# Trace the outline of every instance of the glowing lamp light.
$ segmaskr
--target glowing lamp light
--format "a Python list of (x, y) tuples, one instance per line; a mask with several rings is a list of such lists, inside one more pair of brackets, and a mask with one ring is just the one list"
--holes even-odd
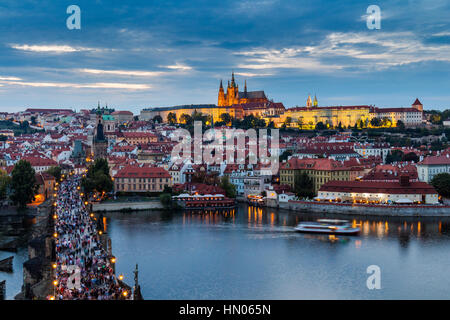
[(91, 213), (90, 216), (93, 217), (94, 217), (94, 213)]
[(88, 202), (86, 201), (83, 203), (86, 205), (88, 205)]
[(57, 268), (57, 264), (55, 263), (53, 263), (52, 266), (53, 269), (56, 269)]
[(103, 233), (101, 230), (97, 233), (100, 235), (104, 234)]
[(55, 297), (54, 296), (50, 296), (49, 299), (50, 300), (55, 300)]
[(55, 215), (57, 214), (53, 215), (53, 219), (57, 219), (57, 215)]
[(56, 280), (54, 280), (53, 283), (54, 286), (57, 286), (58, 285), (58, 281)]
[(122, 293), (124, 297), (127, 297), (128, 296), (128, 292), (126, 291), (125, 291)]
[(114, 264), (116, 262), (116, 258), (114, 257), (112, 257), (110, 261), (112, 261), (110, 262)]
[(118, 278), (120, 278), (118, 279), (122, 281), (124, 278), (124, 277), (121, 273)]
[(53, 234), (54, 238), (57, 238), (58, 236), (58, 234), (56, 232)]

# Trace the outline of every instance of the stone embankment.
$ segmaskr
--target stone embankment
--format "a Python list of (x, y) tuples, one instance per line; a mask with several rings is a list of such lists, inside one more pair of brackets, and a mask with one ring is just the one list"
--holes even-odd
[(150, 210), (157, 210), (164, 209), (162, 203), (158, 200), (154, 200), (150, 201), (146, 201), (126, 202), (114, 202), (92, 203), (92, 212), (107, 211), (127, 211)]
[(378, 205), (356, 204), (333, 203), (310, 201), (288, 201), (290, 202), (279, 203), (279, 208), (288, 210), (320, 213), (341, 214), (371, 216), (410, 216), (431, 217), (450, 216), (450, 206), (444, 205)]

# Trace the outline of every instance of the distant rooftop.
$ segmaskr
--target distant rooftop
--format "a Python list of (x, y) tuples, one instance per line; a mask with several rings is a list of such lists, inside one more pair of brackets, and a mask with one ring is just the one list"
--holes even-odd
[(212, 104), (198, 104), (196, 105), (193, 104), (189, 105), (182, 105), (169, 107), (165, 107), (145, 108), (141, 110), (143, 111), (161, 111), (170, 110), (187, 109), (214, 108), (220, 108), (216, 105)]

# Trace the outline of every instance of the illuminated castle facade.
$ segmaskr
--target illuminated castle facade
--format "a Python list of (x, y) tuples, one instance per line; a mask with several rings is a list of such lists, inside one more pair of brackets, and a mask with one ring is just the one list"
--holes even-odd
[(247, 85), (245, 80), (244, 91), (240, 92), (237, 84), (235, 81), (234, 73), (233, 71), (231, 82), (229, 80), (226, 94), (223, 87), (222, 79), (220, 82), (218, 97), (218, 106), (230, 106), (238, 104), (257, 103), (261, 103), (268, 102), (268, 100), (264, 92), (265, 91), (247, 91)]

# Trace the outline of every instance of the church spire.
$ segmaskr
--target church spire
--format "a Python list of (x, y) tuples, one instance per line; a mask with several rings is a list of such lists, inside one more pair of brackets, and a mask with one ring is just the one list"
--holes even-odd
[(220, 81), (220, 89), (223, 89), (222, 78)]
[(306, 107), (312, 107), (312, 100), (310, 95), (309, 93), (307, 100)]
[(315, 97), (313, 102), (313, 106), (316, 107), (318, 106), (318, 101), (315, 93)]

